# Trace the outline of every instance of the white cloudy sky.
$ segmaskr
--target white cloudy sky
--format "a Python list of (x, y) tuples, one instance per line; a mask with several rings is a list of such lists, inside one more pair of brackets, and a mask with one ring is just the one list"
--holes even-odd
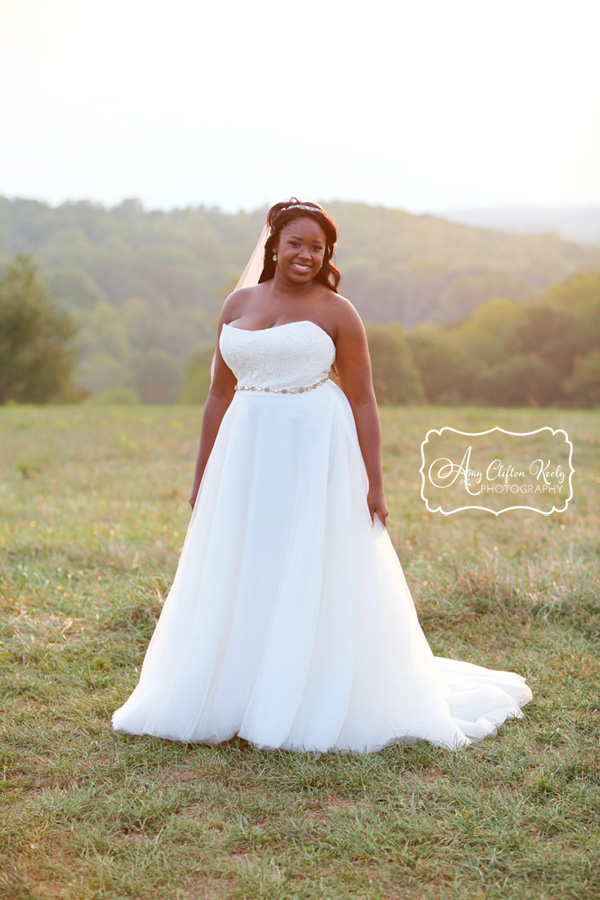
[(600, 202), (600, 6), (596, 0), (333, 0), (295, 3), (282, 0), (193, 0), (0, 0), (0, 194), (52, 201), (87, 198), (113, 205), (126, 197), (139, 197), (150, 208), (214, 203), (232, 211), (290, 197), (356, 200), (423, 211), (508, 203), (573, 204)]

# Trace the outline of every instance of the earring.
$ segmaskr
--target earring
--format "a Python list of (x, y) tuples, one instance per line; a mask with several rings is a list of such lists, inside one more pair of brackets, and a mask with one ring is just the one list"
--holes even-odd
[(274, 253), (272, 259), (273, 257), (273, 261), (277, 262), (277, 255), (278, 254)]

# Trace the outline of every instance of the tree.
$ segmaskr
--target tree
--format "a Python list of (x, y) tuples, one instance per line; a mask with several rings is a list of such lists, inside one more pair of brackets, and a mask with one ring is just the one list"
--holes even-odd
[(108, 302), (106, 296), (91, 277), (84, 270), (76, 269), (60, 268), (49, 271), (48, 276), (51, 291), (59, 306), (74, 312), (93, 310), (97, 305)]
[[(457, 364), (451, 387), (458, 390), (464, 401), (477, 401), (488, 395), (486, 386), (479, 385), (480, 380), (491, 367), (499, 366), (509, 358), (508, 343), (522, 319), (524, 307), (522, 303), (508, 299), (497, 299), (488, 302), (462, 321), (448, 326), (443, 330), (444, 342)], [(493, 397), (496, 389), (490, 388)]]
[(600, 272), (594, 271), (580, 273), (565, 281), (552, 287), (542, 300), (549, 306), (560, 311), (566, 311), (571, 319), (570, 335), (571, 339), (570, 347), (575, 347), (575, 355), (585, 355), (600, 346)]
[(483, 274), (465, 274), (456, 276), (452, 273), (451, 278), (440, 300), (439, 306), (434, 317), (436, 322), (451, 322), (467, 317), (480, 307), (492, 300), (501, 297), (509, 297), (515, 300), (523, 300), (531, 294), (532, 290), (531, 286), (524, 278), (520, 278), (516, 275), (503, 275), (488, 271)]
[(71, 380), (75, 364), (75, 357), (72, 344), (76, 331), (73, 321), (67, 312), (57, 310), (51, 294), (41, 281), (34, 261), (28, 255), (21, 255), (8, 264), (0, 281), (0, 404), (9, 401), (43, 403), (68, 398), (72, 390)]
[[(577, 317), (567, 309), (554, 308), (547, 303), (537, 301), (523, 305), (520, 317), (506, 343), (506, 351), (511, 356), (530, 353), (534, 353), (547, 362), (554, 368), (561, 382), (571, 373), (578, 346), (577, 334), (579, 323)], [(558, 391), (555, 399), (559, 399), (560, 391)]]
[(178, 367), (174, 361), (164, 350), (154, 349), (137, 356), (134, 367), (136, 387), (142, 401), (146, 403), (171, 403), (175, 401), (179, 393), (181, 385), (181, 375)]
[(102, 302), (87, 316), (82, 326), (81, 341), (84, 360), (96, 352), (106, 353), (122, 363), (129, 363), (131, 356), (131, 350), (126, 329), (119, 312), (113, 305), (107, 302)]
[(564, 382), (564, 391), (573, 401), (576, 406), (595, 407), (600, 406), (600, 350), (596, 349), (585, 355), (578, 355), (575, 359), (575, 363), (572, 375)]
[(122, 388), (126, 389), (130, 387), (132, 378), (129, 368), (109, 354), (99, 351), (88, 357), (81, 369), (81, 378), (84, 386), (93, 393), (112, 391)]
[(181, 403), (188, 404), (204, 403), (210, 387), (211, 379), (211, 365), (215, 350), (214, 345), (210, 343), (196, 350), (185, 370), (183, 387), (179, 398)]
[(446, 333), (443, 329), (430, 325), (421, 325), (407, 334), (408, 343), (422, 380), (428, 401), (435, 404), (461, 403), (461, 371), (460, 358), (454, 349), (447, 344)]
[(495, 406), (542, 406), (551, 404), (556, 396), (559, 388), (559, 379), (556, 371), (548, 361), (533, 353), (522, 353), (478, 371), (474, 384), (475, 400)]
[(161, 343), (167, 321), (151, 309), (147, 301), (139, 297), (130, 297), (123, 304), (121, 308), (121, 319), (125, 327), (130, 346), (134, 350), (140, 352), (155, 348), (166, 349)]
[(374, 389), (379, 404), (399, 404), (419, 403), (425, 401), (425, 392), (419, 372), (413, 358), (412, 353), (401, 325), (394, 323), (388, 326), (367, 325), (366, 329), (372, 363)]

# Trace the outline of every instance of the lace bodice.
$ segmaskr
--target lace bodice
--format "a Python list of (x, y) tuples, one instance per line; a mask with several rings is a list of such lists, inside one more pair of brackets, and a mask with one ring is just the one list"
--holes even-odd
[(238, 380), (238, 386), (244, 388), (295, 389), (312, 385), (327, 377), (335, 358), (335, 346), (331, 338), (322, 328), (312, 321), (304, 320), (252, 331), (224, 324), (221, 333), (219, 345), (223, 358)]

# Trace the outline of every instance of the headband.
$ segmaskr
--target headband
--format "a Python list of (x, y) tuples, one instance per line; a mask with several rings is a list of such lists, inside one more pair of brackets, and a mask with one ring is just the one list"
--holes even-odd
[(291, 204), (290, 206), (284, 207), (278, 211), (280, 213), (288, 211), (297, 209), (304, 210), (314, 213), (319, 213), (323, 214), (323, 210), (321, 208), (314, 206), (310, 206), (306, 204)]

